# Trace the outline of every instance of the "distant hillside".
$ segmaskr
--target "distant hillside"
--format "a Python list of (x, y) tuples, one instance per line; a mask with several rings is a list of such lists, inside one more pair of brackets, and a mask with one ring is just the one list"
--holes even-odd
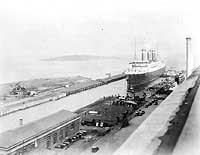
[(120, 57), (108, 56), (101, 56), (85, 55), (65, 55), (67, 56), (55, 57), (56, 58), (41, 59), (44, 61), (81, 61), (96, 60), (111, 59), (120, 59)]

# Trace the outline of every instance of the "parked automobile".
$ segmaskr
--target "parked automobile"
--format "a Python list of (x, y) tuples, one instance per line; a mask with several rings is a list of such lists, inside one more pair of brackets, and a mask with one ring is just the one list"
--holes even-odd
[(87, 134), (87, 131), (85, 130), (80, 130), (79, 133), (80, 133), (84, 136), (88, 135)]
[(78, 141), (81, 137), (81, 134), (76, 134), (75, 136), (77, 139)]
[(95, 137), (91, 135), (87, 135), (85, 138), (85, 142), (89, 142), (94, 140), (95, 138)]
[(99, 149), (100, 148), (96, 146), (92, 146), (91, 151), (94, 153), (96, 153)]
[(141, 111), (140, 114), (141, 117), (144, 113), (145, 115), (145, 111)]
[(67, 142), (71, 143), (72, 141), (72, 139), (68, 137), (66, 137), (63, 142)]
[(158, 101), (157, 100), (154, 104), (154, 105), (158, 105)]
[(148, 108), (150, 106), (147, 104), (143, 107)]
[(79, 131), (79, 132), (76, 133), (76, 135), (83, 135), (83, 133)]
[(141, 111), (137, 111), (136, 113), (135, 111), (135, 116), (139, 116), (140, 112)]
[(56, 148), (57, 148), (61, 149), (65, 147), (65, 145), (60, 143), (58, 143), (53, 146)]
[(63, 144), (67, 146), (71, 145), (70, 144), (70, 142), (66, 141), (64, 141)]
[(136, 112), (135, 115), (136, 116), (141, 116), (146, 112), (144, 111), (140, 110)]
[(153, 101), (149, 101), (146, 105), (151, 106), (153, 103)]
[(70, 139), (72, 139), (72, 142), (76, 142), (78, 139), (78, 137), (76, 136), (74, 136)]
[(83, 139), (84, 138), (82, 133), (78, 133), (80, 132), (76, 133), (76, 135), (79, 139)]
[(62, 142), (64, 143), (61, 143), (65, 145), (65, 149), (69, 148), (71, 143), (69, 142)]

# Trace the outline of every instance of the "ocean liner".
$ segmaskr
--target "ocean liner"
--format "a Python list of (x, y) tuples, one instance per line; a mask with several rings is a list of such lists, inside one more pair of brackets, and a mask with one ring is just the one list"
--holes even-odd
[(158, 60), (158, 55), (155, 50), (148, 50), (148, 51), (143, 49), (141, 53), (141, 60), (136, 60), (132, 62), (129, 63), (129, 66), (126, 72), (127, 80), (127, 90), (130, 91), (136, 89), (142, 85), (148, 84), (149, 83), (154, 80), (155, 80), (160, 77), (160, 75), (164, 72), (166, 67), (164, 63), (160, 60)]

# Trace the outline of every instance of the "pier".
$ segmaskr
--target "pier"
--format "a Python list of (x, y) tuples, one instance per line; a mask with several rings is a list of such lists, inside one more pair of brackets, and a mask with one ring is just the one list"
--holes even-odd
[[(104, 145), (109, 146), (114, 145), (114, 147), (110, 147), (110, 153), (117, 149), (116, 146), (119, 147), (129, 136), (139, 126), (164, 99), (155, 100), (156, 94), (158, 95), (161, 89), (171, 83), (166, 79), (161, 80), (162, 78), (157, 80), (156, 84), (151, 85), (151, 90), (147, 90), (145, 91), (151, 93), (151, 97), (144, 96), (137, 98), (127, 96), (123, 95), (113, 95), (104, 97), (89, 105), (75, 111), (78, 114), (82, 117), (80, 125), (80, 129), (83, 129), (87, 131), (88, 135), (92, 139), (88, 140), (88, 137), (82, 138), (84, 139), (79, 139), (77, 143), (70, 144), (70, 148), (61, 149), (57, 150), (52, 145), (52, 149), (58, 153), (65, 153), (67, 154), (71, 152), (73, 153), (78, 148), (80, 152), (76, 154), (91, 154), (91, 142), (100, 147), (99, 154), (107, 149)], [(92, 115), (89, 119), (90, 123), (90, 119), (94, 119), (96, 117), (98, 120), (91, 124), (87, 124), (85, 121), (89, 118), (85, 117), (86, 112), (91, 112), (99, 111), (102, 115), (100, 117)], [(31, 123), (21, 125), (21, 127), (15, 129), (9, 130), (14, 132), (24, 128), (23, 127), (29, 126)], [(111, 144), (109, 141), (113, 140), (116, 139), (116, 141)], [(39, 143), (41, 138), (34, 140)], [(7, 135), (7, 132), (5, 132), (0, 135)], [(123, 138), (118, 136), (123, 134)], [(47, 116), (46, 119), (52, 119)], [(51, 133), (50, 136), (55, 137)], [(111, 87), (109, 84), (107, 87)], [(117, 82), (122, 82), (121, 80)], [(128, 125), (130, 121), (130, 126)], [(117, 140), (117, 145), (115, 144)], [(143, 113), (141, 112), (146, 111)], [(101, 123), (98, 122), (101, 121)], [(59, 142), (62, 143), (62, 141)]]
[(125, 74), (117, 74), (119, 75), (114, 75), (110, 77), (106, 78), (99, 79), (92, 81), (79, 84), (76, 85), (68, 89), (62, 88), (56, 89), (55, 92), (57, 93), (45, 94), (45, 95), (28, 98), (22, 99), (18, 101), (7, 103), (1, 105), (0, 110), (0, 117), (16, 112), (21, 110), (25, 110), (25, 109), (41, 105), (42, 104), (61, 99), (67, 97), (67, 96), (79, 93), (85, 91), (114, 82), (120, 80), (124, 79), (126, 77)]
[(168, 98), (161, 103), (152, 113), (137, 129), (121, 146), (115, 153), (115, 155), (127, 154), (129, 155), (133, 154), (138, 155), (167, 155), (171, 154), (175, 155), (186, 154), (199, 154), (199, 138), (198, 134), (199, 124), (199, 120), (197, 119), (199, 115), (197, 107), (199, 107), (198, 102), (199, 96), (200, 74), (200, 67), (198, 67), (185, 81), (170, 94)]
[[(125, 85), (126, 83), (125, 79), (123, 79), (114, 82), (97, 87), (93, 89), (89, 89), (89, 90), (74, 94), (57, 100), (49, 101), (39, 105), (16, 111), (7, 115), (2, 116), (0, 120), (0, 124), (5, 124), (1, 126), (0, 127), (0, 131), (2, 132), (8, 130), (10, 130), (14, 128), (19, 127), (19, 121), (22, 117), (24, 124), (26, 124), (57, 112), (62, 109), (74, 112), (79, 109), (88, 105), (96, 101), (105, 96), (109, 96), (117, 94), (124, 95), (126, 94), (126, 89)], [(33, 104), (31, 103), (28, 103), (25, 105), (29, 104)], [(13, 122), (11, 123), (6, 123), (8, 122)]]
[[(76, 102), (72, 105), (72, 102), (67, 103), (66, 99), (75, 96), (74, 95), (58, 100), (54, 100), (40, 106), (21, 111), (23, 112), (35, 109), (42, 106), (44, 111), (46, 106), (49, 113), (53, 112), (48, 109), (52, 106), (57, 107), (54, 109), (58, 110), (59, 102), (62, 101), (63, 105), (68, 106), (68, 110), (73, 111), (81, 116), (80, 129), (87, 131), (89, 137), (92, 138), (91, 141), (87, 141), (88, 137), (81, 139), (76, 143), (74, 142), (69, 148), (56, 150), (53, 146), (52, 150), (58, 153), (72, 153), (77, 151), (77, 154), (91, 154), (92, 143), (99, 148), (97, 154), (112, 154), (122, 150), (119, 154), (127, 153), (131, 155), (133, 151), (139, 154), (143, 154), (149, 151), (158, 154), (167, 148), (167, 150), (172, 150), (179, 134), (175, 136), (167, 133), (176, 133), (181, 130), (175, 128), (171, 128), (171, 126), (179, 124), (176, 118), (181, 119), (181, 124), (183, 125), (184, 120), (181, 116), (185, 116), (183, 110), (187, 114), (192, 104), (192, 94), (194, 94), (197, 88), (195, 84), (197, 83), (198, 77), (191, 75), (190, 80), (187, 80), (175, 88), (174, 87), (175, 82), (174, 77), (160, 78), (151, 83), (140, 92), (136, 93), (133, 97), (127, 94), (119, 95), (121, 93), (105, 97), (104, 96), (95, 102), (92, 103), (82, 104), (83, 99), (81, 96), (80, 105)], [(121, 82), (125, 82), (125, 80), (120, 80), (104, 86), (97, 88), (98, 89), (105, 90), (105, 88), (109, 89), (114, 84)], [(174, 117), (170, 116), (169, 124), (165, 125), (166, 128), (162, 129), (162, 125), (166, 123), (169, 114), (177, 115)], [(159, 140), (151, 141), (151, 137), (155, 137), (161, 128), (161, 133), (158, 137)], [(184, 106), (180, 106), (180, 101), (179, 104), (174, 104), (174, 101), (178, 101), (180, 100), (184, 102)], [(93, 115), (89, 116), (91, 112), (100, 112), (100, 115), (96, 116)], [(133, 143), (138, 146), (133, 150), (129, 145)], [(167, 146), (169, 139), (174, 141), (170, 146)], [(24, 127), (30, 124), (33, 120), (28, 123), (24, 123)], [(141, 127), (146, 133), (140, 131)], [(134, 140), (131, 138), (135, 134)], [(132, 143), (126, 146), (128, 142)], [(127, 147), (124, 152), (124, 147)], [(5, 117), (15, 115), (13, 114)], [(172, 95), (173, 99), (170, 99)], [(145, 150), (142, 150), (144, 146)], [(81, 93), (76, 95), (81, 95)], [(17, 115), (20, 111), (16, 113)], [(170, 89), (174, 88), (174, 90)], [(146, 126), (146, 122), (148, 122)]]

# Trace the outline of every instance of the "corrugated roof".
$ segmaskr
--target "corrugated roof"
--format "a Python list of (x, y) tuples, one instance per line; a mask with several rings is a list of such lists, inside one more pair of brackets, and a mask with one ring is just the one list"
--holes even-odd
[(0, 148), (4, 148), (6, 149), (18, 143), (22, 142), (27, 139), (39, 135), (37, 134), (42, 134), (42, 133), (60, 125), (61, 125), (64, 123), (74, 119), (75, 118), (79, 117), (78, 114), (69, 111), (63, 110), (53, 114), (38, 120), (20, 127), (13, 130), (9, 130), (0, 134)]

